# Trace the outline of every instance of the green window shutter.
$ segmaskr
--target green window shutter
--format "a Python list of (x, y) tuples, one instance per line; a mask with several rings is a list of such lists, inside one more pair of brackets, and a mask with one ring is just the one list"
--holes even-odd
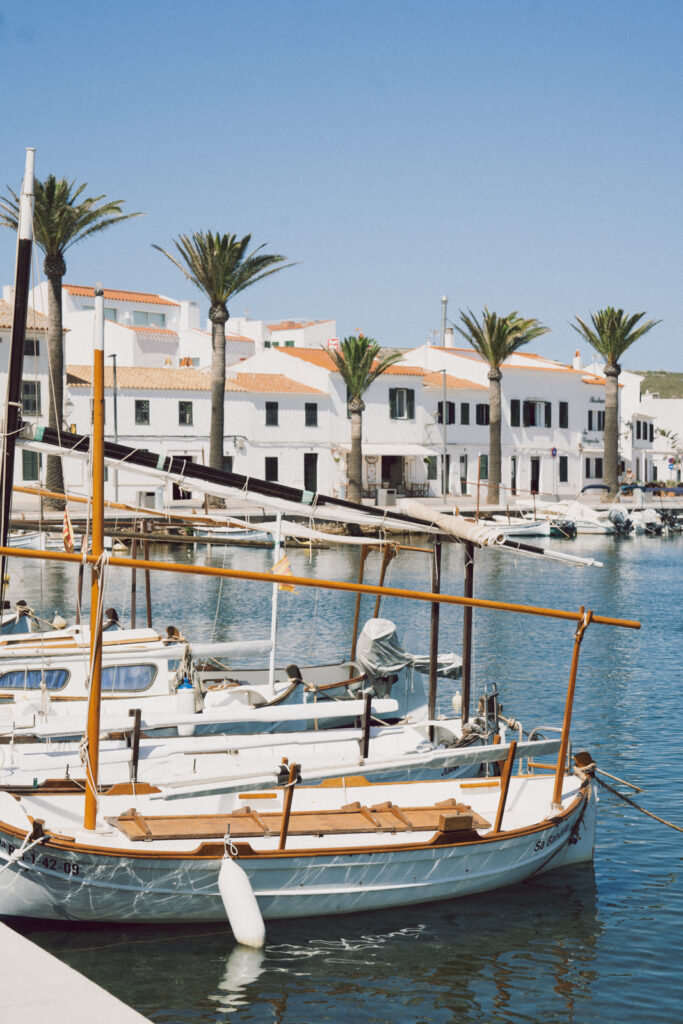
[(545, 402), (545, 427), (549, 429), (552, 425), (552, 406), (550, 402)]
[(512, 399), (510, 405), (510, 423), (512, 427), (520, 427), (520, 400), (516, 399)]
[(415, 419), (415, 391), (412, 389), (406, 389), (407, 403), (407, 419)]
[(389, 400), (390, 418), (396, 419), (396, 388), (389, 388)]

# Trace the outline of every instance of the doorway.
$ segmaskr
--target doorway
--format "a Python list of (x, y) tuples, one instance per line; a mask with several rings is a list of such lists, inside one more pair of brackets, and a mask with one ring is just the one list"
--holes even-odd
[(404, 465), (405, 459), (401, 456), (382, 456), (381, 463), (381, 487), (398, 490), (403, 490), (404, 482)]
[(462, 454), (459, 459), (460, 475), (460, 491), (461, 495), (466, 495), (468, 492), (467, 486), (468, 478), (468, 458), (467, 454)]
[(318, 457), (317, 453), (304, 453), (304, 489), (315, 494), (318, 488), (317, 479), (317, 461)]
[(516, 456), (511, 456), (511, 482), (510, 487), (511, 495), (517, 495), (517, 460)]
[(540, 489), (540, 457), (531, 457), (531, 474), (530, 489), (532, 494), (538, 494)]

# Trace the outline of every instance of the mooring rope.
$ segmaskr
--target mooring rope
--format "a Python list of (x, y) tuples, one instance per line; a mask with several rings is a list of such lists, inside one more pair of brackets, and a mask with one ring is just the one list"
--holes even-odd
[(683, 832), (683, 827), (677, 825), (645, 809), (638, 804), (631, 798), (623, 794), (602, 780), (596, 777), (596, 781), (610, 792), (642, 813), (667, 826), (679, 832)]

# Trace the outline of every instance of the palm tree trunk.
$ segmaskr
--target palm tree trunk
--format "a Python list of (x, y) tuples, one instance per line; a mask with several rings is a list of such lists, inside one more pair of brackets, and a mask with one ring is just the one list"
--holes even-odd
[[(226, 344), (225, 325), (228, 318), (227, 308), (215, 305), (211, 307), (209, 314), (212, 326), (211, 398), (211, 412), (209, 446), (209, 467), (219, 470), (223, 469), (225, 402), (225, 377)], [(224, 503), (221, 498), (209, 497), (209, 504), (213, 507), (223, 507)]]
[(609, 487), (609, 496), (612, 497), (616, 495), (618, 488), (618, 378), (620, 367), (614, 363), (608, 363), (605, 367), (605, 412), (604, 435), (604, 465), (603, 478), (605, 485)]
[(353, 401), (350, 406), (351, 416), (350, 430), (351, 434), (351, 448), (348, 460), (348, 500), (360, 503), (362, 499), (362, 411), (353, 407)]
[(502, 374), (499, 368), (493, 368), (488, 372), (489, 386), (489, 416), (490, 420), (489, 445), (489, 465), (488, 470), (489, 478), (487, 500), (488, 504), (499, 504), (499, 489), (501, 481), (501, 387), (500, 382)]
[[(63, 349), (62, 308), (62, 273), (48, 273), (45, 269), (48, 283), (48, 320), (47, 339), (49, 370), (48, 388), (49, 392), (48, 415), (48, 424), (50, 428), (61, 431), (62, 427), (63, 405), (64, 358)], [(46, 487), (49, 491), (64, 494), (64, 482), (61, 456), (47, 456)], [(48, 498), (44, 502), (47, 508), (61, 510), (65, 509), (65, 503), (62, 499)]]

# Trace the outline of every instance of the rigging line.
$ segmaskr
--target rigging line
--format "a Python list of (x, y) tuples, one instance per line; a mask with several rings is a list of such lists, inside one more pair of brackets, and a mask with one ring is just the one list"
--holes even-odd
[[(213, 625), (211, 633), (211, 640), (214, 640), (217, 626), (218, 617), (222, 596), (223, 588), (225, 577), (221, 577), (220, 582), (218, 596), (216, 604), (216, 611)], [(223, 545), (223, 568), (225, 568), (225, 564), (228, 545)]]
[(630, 797), (621, 793), (616, 789), (604, 781), (596, 776), (596, 781), (611, 793), (637, 810), (646, 815), (670, 828), (683, 833), (683, 827), (677, 825), (647, 810), (639, 805)]

